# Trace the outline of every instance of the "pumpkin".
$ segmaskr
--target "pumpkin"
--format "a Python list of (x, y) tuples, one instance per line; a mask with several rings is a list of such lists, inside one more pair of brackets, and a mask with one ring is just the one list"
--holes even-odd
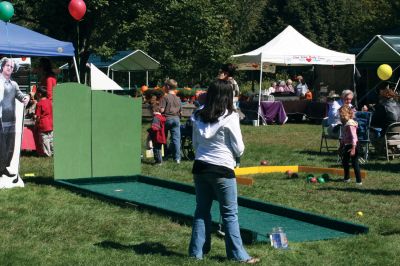
[(305, 99), (308, 100), (312, 100), (313, 98), (312, 92), (310, 91), (308, 91), (305, 95)]
[(148, 86), (144, 85), (142, 87), (141, 85), (141, 90), (142, 94), (149, 89)]

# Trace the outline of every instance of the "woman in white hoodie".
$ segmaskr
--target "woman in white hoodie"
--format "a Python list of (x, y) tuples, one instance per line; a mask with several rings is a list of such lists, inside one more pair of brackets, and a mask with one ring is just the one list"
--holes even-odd
[(219, 201), (220, 211), (225, 230), (225, 241), (227, 258), (251, 264), (257, 263), (259, 259), (250, 257), (244, 248), (240, 233), (238, 218), (237, 188), (234, 168), (236, 164), (235, 157), (241, 156), (244, 150), (244, 146), (241, 133), (238, 113), (233, 108), (233, 92), (231, 83), (223, 80), (217, 80), (209, 86), (204, 106), (194, 113), (192, 117), (193, 123), (193, 145), (196, 152), (195, 160), (192, 171), (196, 190), (196, 208), (194, 216), (191, 240), (189, 247), (189, 256), (200, 259), (211, 250), (211, 208), (214, 197)]

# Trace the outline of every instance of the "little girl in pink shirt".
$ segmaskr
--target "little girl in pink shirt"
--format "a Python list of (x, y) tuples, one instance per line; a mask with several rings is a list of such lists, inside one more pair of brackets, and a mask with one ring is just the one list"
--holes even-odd
[(362, 185), (362, 182), (360, 172), (358, 150), (357, 148), (358, 142), (357, 132), (358, 124), (353, 118), (354, 116), (354, 112), (352, 108), (348, 105), (343, 105), (339, 110), (340, 117), (342, 124), (342, 135), (340, 149), (342, 152), (342, 163), (344, 170), (344, 182), (350, 182), (350, 168), (349, 164), (350, 158), (353, 167), (356, 178), (356, 185)]

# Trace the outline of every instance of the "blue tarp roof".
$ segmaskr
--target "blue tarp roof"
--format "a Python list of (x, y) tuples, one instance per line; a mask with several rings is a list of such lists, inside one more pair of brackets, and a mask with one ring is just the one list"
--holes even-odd
[(65, 42), (57, 40), (12, 23), (0, 21), (0, 54), (9, 55), (34, 56), (67, 56), (71, 57), (75, 55), (73, 44), (69, 42)]

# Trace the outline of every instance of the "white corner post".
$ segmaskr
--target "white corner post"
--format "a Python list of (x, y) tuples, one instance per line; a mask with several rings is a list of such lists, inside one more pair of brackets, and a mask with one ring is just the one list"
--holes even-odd
[[(394, 89), (395, 93), (396, 92), (400, 81), (400, 76), (399, 78)], [(400, 67), (400, 65), (396, 67), (393, 71), (393, 72)]]
[(77, 64), (75, 56), (73, 58), (74, 66), (77, 78), (78, 83), (80, 83), (80, 78)]
[(356, 76), (355, 78), (356, 70), (356, 66), (354, 62), (353, 69), (353, 80), (354, 90), (355, 106), (358, 106), (358, 95), (356, 87)]
[(257, 114), (258, 114), (257, 119), (259, 124), (262, 120), (263, 122), (263, 117), (261, 116), (261, 112), (260, 108), (261, 104), (261, 99), (262, 85), (262, 81), (263, 67), (263, 63), (261, 60), (260, 64), (260, 68), (259, 85), (259, 94), (258, 103)]
[(131, 89), (131, 73), (132, 72), (128, 71), (128, 89)]

